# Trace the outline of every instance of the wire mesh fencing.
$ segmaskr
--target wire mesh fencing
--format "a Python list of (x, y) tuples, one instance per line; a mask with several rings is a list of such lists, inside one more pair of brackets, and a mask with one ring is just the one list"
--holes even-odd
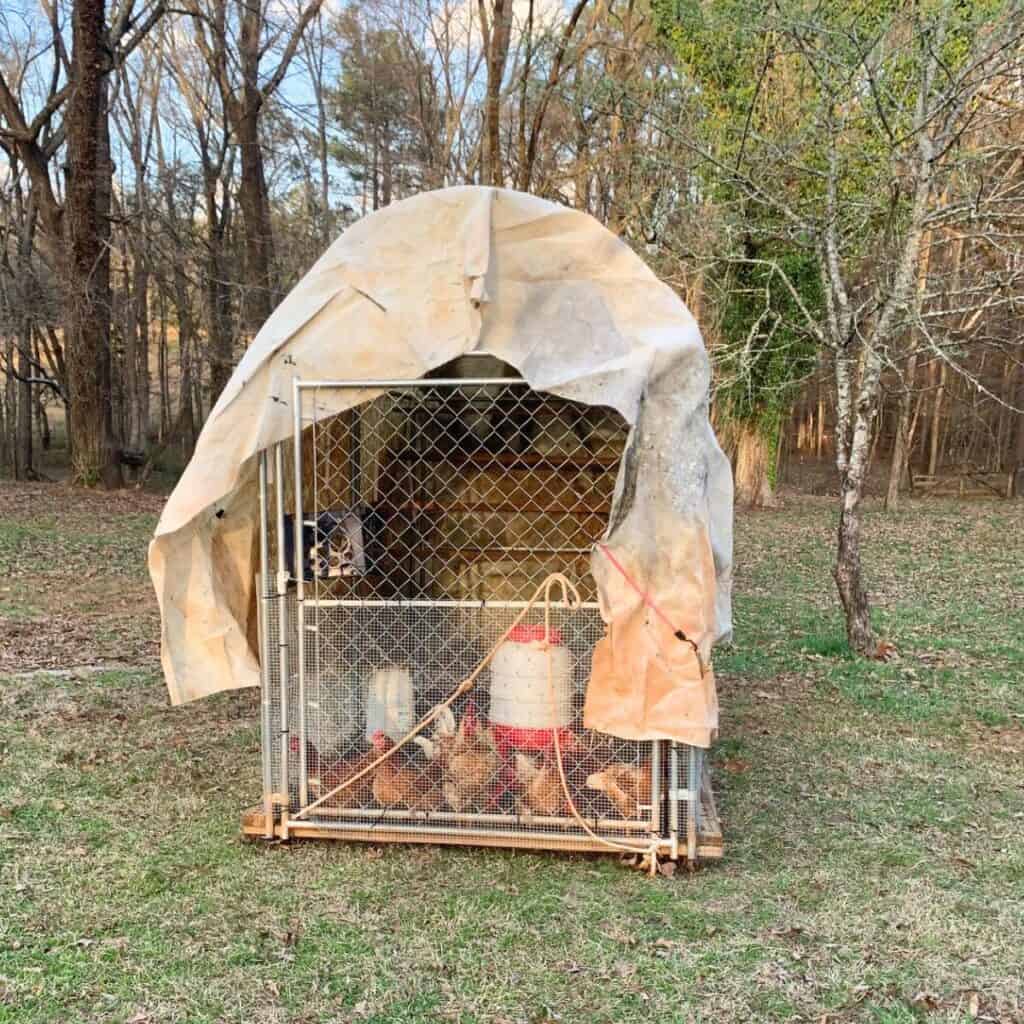
[[(606, 526), (628, 428), (617, 414), (535, 392), (518, 380), (425, 381), (380, 387), (375, 397), (346, 409), (364, 385), (297, 384), (295, 448), (267, 456), (261, 475), (263, 585), (260, 621), (264, 684), (264, 787), (284, 820), (335, 835), (593, 849), (603, 839), (624, 849), (676, 837), (684, 848), (699, 824), (700, 753), (679, 745), (621, 740), (583, 727), (583, 703), (592, 652), (604, 630), (589, 569), (589, 551)], [(580, 609), (556, 607), (523, 609), (551, 572), (568, 575), (585, 599)], [(488, 658), (473, 687), (451, 702), (449, 697)], [(414, 728), (430, 713), (436, 716), (426, 728)]]

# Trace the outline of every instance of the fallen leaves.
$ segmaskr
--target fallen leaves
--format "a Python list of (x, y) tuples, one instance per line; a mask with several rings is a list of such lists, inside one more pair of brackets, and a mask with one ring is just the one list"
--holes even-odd
[(0, 488), (0, 521), (13, 532), (6, 548), (0, 546), (4, 583), (2, 605), (11, 610), (0, 616), (0, 674), (117, 662), (136, 665), (157, 663), (159, 626), (155, 597), (146, 572), (146, 543), (164, 499), (159, 496), (129, 492), (104, 494), (58, 485), (4, 483)]

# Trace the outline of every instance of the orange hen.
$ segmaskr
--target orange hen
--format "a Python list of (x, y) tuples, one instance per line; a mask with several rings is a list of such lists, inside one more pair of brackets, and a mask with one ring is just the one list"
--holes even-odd
[[(380, 764), (373, 773), (372, 794), (377, 803), (386, 808), (401, 808), (422, 812), (439, 810), (443, 803), (443, 793), (435, 772), (397, 764), (392, 756)], [(394, 742), (381, 731), (377, 731), (371, 739), (375, 752), (375, 758), (394, 747)]]
[(586, 788), (604, 792), (623, 818), (632, 820), (638, 818), (640, 805), (651, 805), (651, 769), (623, 763), (613, 763), (602, 771), (593, 773), (586, 780)]
[(372, 795), (372, 773), (368, 773), (336, 793), (332, 793), (337, 787), (368, 767), (377, 756), (373, 751), (327, 763), (321, 757), (315, 745), (307, 741), (307, 767), (309, 774), (309, 789), (314, 801), (326, 794), (330, 794), (322, 806), (337, 808), (356, 808), (368, 806)]
[(492, 734), (488, 728), (480, 726), (471, 705), (463, 718), (453, 739), (442, 747), (441, 754), (443, 761), (443, 791), (445, 800), (452, 810), (459, 812), (482, 805), (486, 800), (488, 789), (500, 769), (500, 758)]
[(528, 755), (518, 752), (515, 756), (517, 777), (522, 787), (522, 794), (519, 804), (522, 813), (551, 816), (561, 816), (566, 810), (564, 790), (556, 767), (545, 760), (538, 764)]

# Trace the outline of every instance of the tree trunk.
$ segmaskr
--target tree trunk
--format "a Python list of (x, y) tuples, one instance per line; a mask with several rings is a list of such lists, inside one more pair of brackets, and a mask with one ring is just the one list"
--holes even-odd
[(863, 580), (860, 545), (861, 534), (860, 507), (870, 454), (871, 436), (882, 364), (881, 355), (875, 346), (869, 345), (865, 351), (860, 383), (854, 404), (853, 400), (853, 360), (838, 353), (835, 367), (838, 395), (837, 406), (840, 412), (840, 424), (847, 423), (846, 429), (837, 430), (837, 466), (840, 476), (840, 508), (836, 562), (833, 573), (844, 612), (848, 643), (855, 652), (864, 656), (874, 654), (876, 646), (871, 624), (869, 598)]
[[(230, 198), (225, 192), (218, 203), (217, 194), (221, 179), (207, 166), (204, 170), (204, 182), (207, 229), (204, 283), (207, 333), (208, 338), (207, 353), (210, 369), (210, 401), (214, 404), (231, 375), (234, 364), (234, 337), (232, 323), (227, 261), (225, 251)], [(191, 340), (192, 326), (187, 282), (183, 268), (177, 266), (174, 271), (174, 291), (180, 331)], [(184, 340), (179, 336), (182, 366), (188, 347)]]
[(487, 15), (487, 0), (479, 0), (487, 72), (485, 93), (481, 172), (481, 183), (498, 187), (503, 184), (503, 174), (500, 145), (500, 98), (511, 35), (512, 11), (512, 0), (492, 0), (491, 15)]
[(852, 649), (863, 655), (871, 654), (876, 647), (870, 619), (870, 609), (867, 592), (863, 585), (860, 546), (861, 530), (859, 509), (862, 493), (863, 481), (856, 481), (847, 473), (842, 482), (840, 517), (838, 531), (837, 560), (834, 570), (834, 576), (844, 610), (848, 643)]
[(40, 440), (40, 447), (43, 452), (51, 450), (52, 438), (46, 406), (40, 394), (36, 399), (35, 407), (37, 412), (38, 428)]
[(209, 256), (206, 276), (207, 324), (209, 334), (208, 359), (210, 366), (210, 402), (215, 403), (231, 375), (234, 366), (233, 339), (229, 318), (227, 287), (224, 275), (224, 262), (215, 250)]
[(938, 368), (937, 380), (934, 372), (936, 368), (933, 364), (933, 380), (937, 384), (934, 395), (930, 431), (930, 446), (928, 466), (928, 474), (934, 476), (939, 466), (940, 446), (940, 437), (942, 421), (942, 409), (947, 377), (947, 367), (943, 360)]
[(28, 317), (24, 317), (18, 339), (18, 382), (15, 456), (15, 479), (21, 480), (32, 479), (34, 475), (32, 415), (33, 403), (32, 385), (28, 379), (35, 375), (31, 362), (31, 323)]
[(112, 430), (109, 275), (109, 138), (107, 134), (106, 69), (107, 56), (104, 41), (104, 0), (75, 0), (72, 16), (72, 81), (76, 84), (69, 97), (65, 126), (67, 142), (67, 178), (65, 220), (67, 243), (61, 284), (64, 300), (69, 413), (73, 437), (72, 473), (74, 481), (90, 486), (118, 487), (122, 480)]
[(887, 511), (897, 511), (899, 502), (899, 490), (906, 467), (910, 441), (911, 391), (916, 378), (917, 355), (914, 351), (908, 358), (902, 390), (900, 392), (892, 455), (886, 496), (884, 506)]
[(334, 240), (334, 224), (330, 201), (330, 152), (328, 143), (326, 110), (323, 100), (323, 88), (316, 91), (318, 108), (317, 119), (317, 138), (320, 179), (320, 225), (321, 243), (324, 251)]
[[(52, 441), (50, 426), (45, 402), (46, 392), (44, 388), (38, 388), (35, 404), (37, 411), (40, 445), (42, 452), (50, 452)], [(41, 352), (39, 341), (40, 332), (33, 330), (33, 348), (34, 360), (37, 367), (45, 365)]]
[[(0, 447), (3, 455), (3, 463), (14, 475), (16, 464), (15, 448), (17, 431), (17, 382), (13, 375), (7, 374), (4, 377), (4, 398), (3, 421), (4, 429)], [(9, 334), (5, 342), (4, 351), (5, 365), (10, 366), (14, 365), (15, 345), (13, 338)]]
[(736, 503), (750, 507), (772, 507), (775, 503), (770, 477), (777, 451), (756, 424), (740, 423), (735, 428), (735, 485)]
[(122, 300), (119, 304), (123, 309), (121, 320), (122, 347), (121, 360), (122, 421), (120, 433), (129, 448), (137, 448), (138, 426), (138, 409), (137, 405), (138, 383), (138, 329), (136, 318), (138, 310), (133, 286), (134, 278), (127, 249), (127, 235), (122, 238), (121, 256), (124, 290)]
[[(242, 115), (235, 126), (241, 157), (241, 175), (239, 191), (239, 204), (242, 209), (244, 232), (245, 276), (242, 306), (243, 323), (251, 339), (269, 317), (274, 305), (271, 273), (273, 252), (269, 205), (262, 152), (259, 136), (258, 101), (247, 97)], [(233, 366), (218, 362), (210, 364), (214, 373), (211, 382), (216, 394), (220, 392)]]
[(157, 360), (158, 366), (159, 408), (160, 412), (158, 442), (163, 442), (169, 430), (170, 424), (170, 397), (168, 355), (167, 320), (167, 305), (165, 292), (162, 285), (158, 287), (159, 311), (159, 327)]
[[(894, 511), (898, 510), (899, 490), (907, 461), (907, 455), (910, 445), (911, 389), (915, 386), (917, 367), (917, 350), (912, 346), (902, 378), (902, 388), (900, 393), (892, 460), (884, 509)], [(920, 314), (926, 292), (932, 253), (932, 232), (929, 228), (923, 233), (917, 271), (917, 307)], [(914, 345), (915, 339), (911, 336), (909, 344)]]
[(816, 440), (815, 444), (816, 456), (819, 460), (823, 455), (824, 442), (825, 391), (823, 380), (819, 377), (817, 388)]
[(193, 345), (187, 339), (181, 343), (179, 350), (180, 358), (179, 381), (179, 411), (176, 420), (182, 424), (180, 436), (184, 451), (190, 451), (194, 445), (196, 436), (194, 363), (196, 363)]
[(1018, 366), (1016, 371), (1018, 378), (1016, 409), (1017, 407), (1014, 452), (1011, 469), (1014, 473), (1014, 481), (1012, 492), (1016, 498), (1024, 498), (1024, 410), (1024, 386), (1024, 368)]
[(136, 259), (134, 287), (135, 319), (137, 333), (136, 346), (135, 391), (133, 398), (136, 421), (136, 434), (132, 440), (132, 447), (142, 449), (147, 442), (150, 423), (150, 390), (151, 378), (149, 364), (149, 306), (148, 302), (149, 282), (149, 274), (144, 257), (136, 252)]

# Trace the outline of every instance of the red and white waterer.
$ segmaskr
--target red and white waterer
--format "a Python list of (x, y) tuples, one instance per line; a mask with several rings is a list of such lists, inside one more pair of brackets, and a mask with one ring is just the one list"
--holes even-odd
[(560, 745), (569, 746), (573, 739), (570, 727), (572, 719), (572, 680), (570, 652), (564, 644), (560, 630), (539, 625), (520, 624), (514, 627), (495, 653), (490, 665), (490, 722), (499, 750), (503, 753), (513, 750), (548, 751), (554, 746), (554, 730), (559, 730)]

